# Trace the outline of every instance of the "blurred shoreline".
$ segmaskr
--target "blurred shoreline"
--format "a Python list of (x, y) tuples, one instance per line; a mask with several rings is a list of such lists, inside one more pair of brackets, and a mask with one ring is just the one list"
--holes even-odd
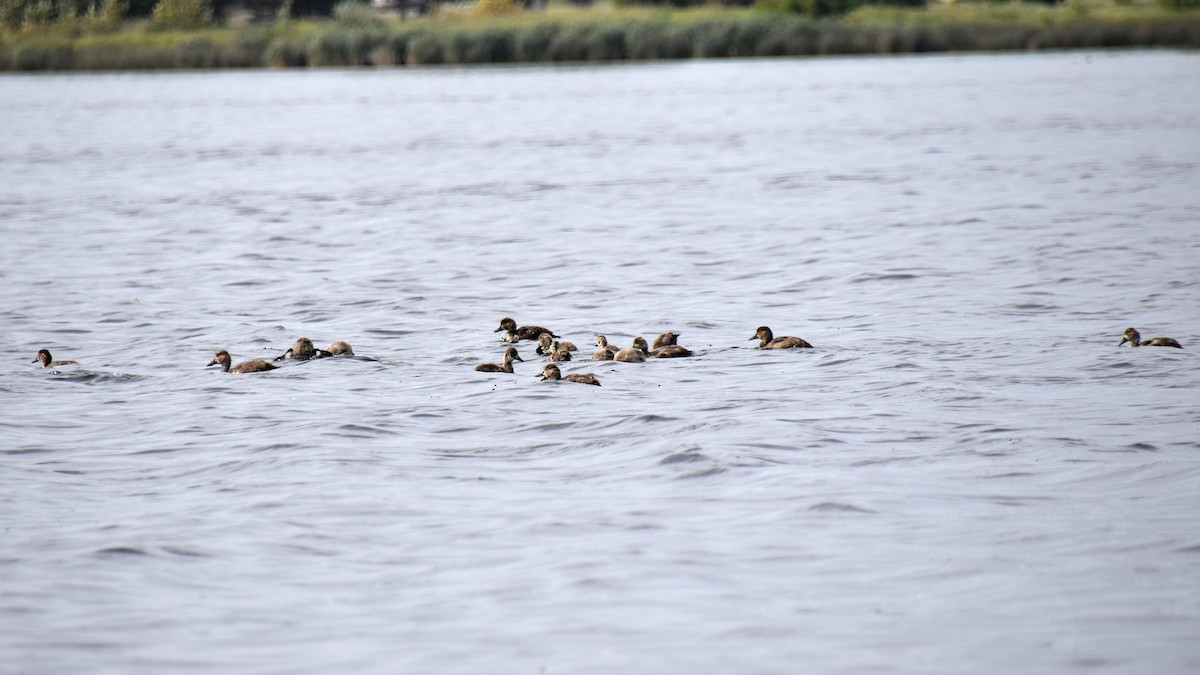
[(125, 22), (102, 30), (82, 20), (40, 25), (0, 34), (0, 71), (93, 71), (234, 68), (348, 67), (635, 61), (684, 59), (1110, 48), (1200, 48), (1200, 11), (1126, 4), (1092, 5), (1075, 2), (1056, 6), (1020, 3), (992, 4), (940, 4), (917, 8), (866, 6), (840, 17), (817, 17), (744, 8), (710, 7), (697, 9), (595, 8), (479, 16), (464, 13), (407, 19), (362, 12), (331, 19), (287, 19), (237, 25), (167, 30), (147, 20)]

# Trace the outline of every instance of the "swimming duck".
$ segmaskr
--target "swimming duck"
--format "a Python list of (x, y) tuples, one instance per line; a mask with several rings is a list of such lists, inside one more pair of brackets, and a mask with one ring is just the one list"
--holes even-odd
[(535, 353), (545, 356), (549, 355), (552, 349), (559, 349), (567, 351), (578, 351), (577, 345), (568, 341), (555, 342), (553, 336), (549, 333), (542, 333), (538, 338), (538, 346), (535, 350)]
[(46, 349), (42, 349), (37, 352), (36, 358), (30, 363), (35, 363), (40, 362), (42, 368), (63, 366), (76, 364), (79, 362), (72, 360), (64, 360), (56, 361), (52, 360), (51, 352)]
[(1128, 341), (1132, 347), (1147, 346), (1164, 346), (1169, 347), (1182, 348), (1182, 345), (1176, 340), (1172, 338), (1162, 337), (1157, 337), (1142, 341), (1137, 330), (1131, 327), (1125, 329), (1122, 340), (1119, 346)]
[(760, 339), (759, 349), (812, 348), (812, 345), (800, 338), (787, 336), (775, 338), (770, 328), (766, 326), (761, 326), (756, 329), (755, 335), (748, 339), (753, 340)]
[(223, 372), (242, 373), (248, 373), (268, 371), (279, 367), (264, 359), (253, 359), (245, 361), (235, 366), (231, 367), (232, 360), (228, 350), (222, 349), (217, 351), (212, 361), (205, 366), (221, 365)]
[(547, 364), (543, 370), (541, 380), (562, 380), (591, 385), (600, 386), (599, 380), (591, 374), (575, 373), (562, 376), (559, 367), (554, 364)]
[(671, 331), (667, 331), (659, 334), (653, 342), (651, 348), (653, 352), (665, 346), (677, 344), (677, 340), (680, 334), (679, 332)]
[(592, 356), (592, 360), (613, 360), (614, 356), (619, 350), (617, 347), (609, 345), (604, 335), (598, 335), (596, 339), (596, 344), (598, 348)]
[(669, 358), (690, 357), (694, 355), (692, 351), (686, 348), (676, 344), (670, 344), (658, 348), (651, 351), (650, 355), (655, 358)]
[(283, 354), (273, 360), (280, 361), (289, 358), (296, 360), (307, 360), (318, 358), (328, 357), (332, 355), (330, 352), (317, 349), (309, 338), (305, 337), (299, 337), (289, 349)]
[(647, 343), (643, 337), (639, 336), (634, 338), (631, 347), (619, 350), (613, 357), (613, 360), (628, 362), (643, 362), (649, 355)]
[(568, 361), (572, 360), (572, 356), (569, 350), (562, 348), (561, 343), (555, 341), (550, 346), (545, 354), (550, 361)]
[(524, 361), (519, 355), (515, 347), (508, 347), (504, 354), (503, 365), (492, 363), (485, 363), (477, 365), (473, 370), (481, 372), (497, 372), (514, 373), (513, 361)]
[(653, 345), (650, 350), (650, 356), (657, 358), (666, 358), (689, 357), (695, 355), (692, 351), (676, 344), (680, 333), (673, 331), (668, 331), (659, 334), (654, 341)]
[(537, 340), (542, 333), (549, 333), (553, 337), (560, 337), (550, 330), (539, 326), (517, 326), (516, 322), (510, 317), (505, 317), (500, 322), (500, 326), (494, 332), (498, 332), (505, 331), (508, 341), (515, 342), (521, 340)]
[(354, 353), (350, 344), (344, 341), (336, 341), (331, 343), (325, 351), (332, 356), (353, 356)]

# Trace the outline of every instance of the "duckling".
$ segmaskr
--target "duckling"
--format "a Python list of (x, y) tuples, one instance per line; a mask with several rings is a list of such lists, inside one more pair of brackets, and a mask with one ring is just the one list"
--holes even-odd
[(549, 361), (568, 361), (572, 360), (572, 356), (569, 350), (562, 347), (560, 342), (554, 341), (546, 354)]
[(325, 351), (332, 356), (354, 356), (353, 350), (350, 344), (344, 341), (336, 341), (331, 343)]
[(599, 380), (591, 374), (575, 373), (562, 376), (559, 367), (554, 364), (549, 364), (544, 367), (541, 380), (562, 380), (591, 385), (600, 386)]
[(1132, 347), (1147, 346), (1162, 346), (1178, 348), (1182, 348), (1182, 346), (1176, 339), (1165, 337), (1157, 337), (1142, 341), (1139, 332), (1130, 326), (1124, 330), (1122, 342), (1118, 344), (1120, 346), (1128, 341)]
[[(576, 351), (577, 347), (572, 343), (554, 341), (552, 336), (548, 333), (542, 333), (538, 339), (539, 346), (535, 349), (535, 353), (539, 354), (556, 361), (570, 360), (570, 351)], [(557, 353), (561, 351), (566, 356), (560, 356)]]
[(592, 356), (592, 360), (613, 360), (614, 356), (619, 350), (617, 347), (609, 345), (604, 335), (598, 335), (596, 339), (596, 344), (598, 348)]
[(619, 350), (613, 357), (614, 360), (628, 362), (644, 362), (649, 355), (646, 342), (643, 337), (639, 336), (634, 338), (631, 347)]
[(231, 367), (232, 360), (228, 350), (222, 349), (217, 351), (214, 358), (206, 367), (214, 365), (221, 365), (223, 372), (242, 373), (248, 373), (268, 371), (279, 367), (263, 359), (253, 359), (245, 361), (235, 366)]
[(656, 338), (650, 351), (650, 356), (657, 358), (668, 358), (689, 357), (695, 355), (692, 351), (676, 344), (680, 333), (673, 331), (668, 331), (659, 334)]
[(670, 344), (651, 351), (651, 356), (655, 358), (671, 358), (690, 357), (694, 355), (694, 352), (677, 344)]
[(756, 329), (755, 335), (748, 339), (753, 340), (760, 339), (759, 349), (812, 348), (812, 345), (800, 338), (787, 336), (775, 338), (770, 328), (766, 326), (761, 326)]
[(316, 358), (328, 357), (332, 355), (330, 352), (317, 349), (308, 337), (299, 337), (289, 349), (283, 354), (273, 360), (280, 361), (289, 358), (296, 360), (310, 360)]
[[(500, 322), (500, 326), (494, 332), (506, 331), (506, 339), (512, 342), (523, 340), (537, 340), (542, 333), (549, 333), (554, 338), (560, 337), (550, 330), (539, 326), (517, 326), (516, 322), (510, 317), (505, 317)], [(511, 339), (514, 333), (516, 339)]]
[(680, 332), (671, 331), (667, 331), (659, 334), (652, 343), (651, 351), (655, 351), (663, 347), (677, 344), (677, 340), (680, 335)]
[(505, 351), (502, 365), (491, 363), (485, 363), (477, 365), (473, 370), (481, 372), (497, 372), (514, 373), (513, 361), (523, 361), (515, 347), (508, 347)]
[(70, 365), (75, 365), (79, 362), (72, 360), (64, 360), (56, 361), (52, 360), (51, 352), (46, 349), (42, 349), (37, 352), (36, 358), (30, 362), (35, 363), (40, 362), (42, 368), (63, 366)]

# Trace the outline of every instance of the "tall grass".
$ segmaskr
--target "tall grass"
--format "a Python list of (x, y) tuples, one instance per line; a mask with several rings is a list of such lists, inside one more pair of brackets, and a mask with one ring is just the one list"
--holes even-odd
[(640, 9), (537, 13), (502, 13), (484, 18), (465, 16), (399, 21), (351, 13), (330, 21), (285, 21), (236, 29), (156, 30), (131, 25), (119, 31), (78, 36), (51, 32), (0, 35), (0, 70), (70, 70), (243, 67), (377, 66), (634, 60), (947, 51), (1143, 46), (1200, 47), (1200, 12), (1171, 12), (1160, 8), (1111, 6), (1103, 10), (1006, 4), (940, 6), (919, 9), (867, 7), (842, 18), (823, 18), (740, 9), (709, 9), (678, 11)]

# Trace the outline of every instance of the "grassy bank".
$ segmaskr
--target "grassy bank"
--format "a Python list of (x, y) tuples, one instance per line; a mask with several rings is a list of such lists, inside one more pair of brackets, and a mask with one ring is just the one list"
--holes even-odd
[(475, 17), (464, 15), (406, 20), (364, 15), (325, 21), (283, 21), (233, 28), (211, 28), (183, 31), (152, 30), (148, 25), (129, 24), (108, 32), (79, 34), (51, 27), (0, 36), (0, 70), (23, 71), (259, 67), (387, 66), (404, 65), (593, 61), (987, 50), (1012, 50), (1134, 46), (1200, 48), (1200, 11), (1173, 11), (1151, 6), (1116, 5), (1094, 6), (1078, 3), (1056, 6), (1017, 4), (940, 4), (922, 8), (865, 7), (843, 17), (821, 19), (749, 9), (652, 10), (648, 9), (596, 9)]

